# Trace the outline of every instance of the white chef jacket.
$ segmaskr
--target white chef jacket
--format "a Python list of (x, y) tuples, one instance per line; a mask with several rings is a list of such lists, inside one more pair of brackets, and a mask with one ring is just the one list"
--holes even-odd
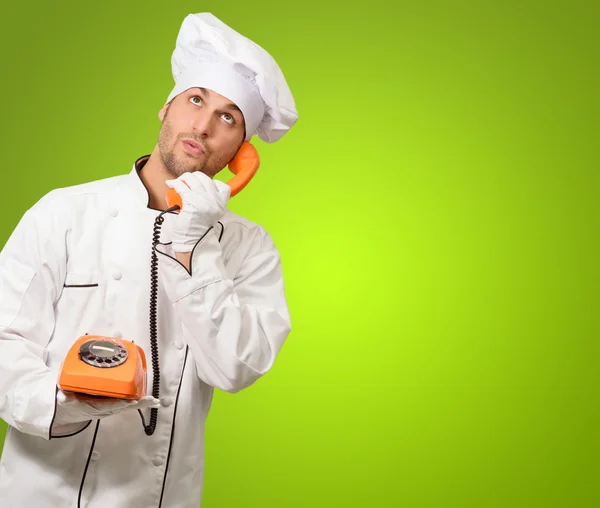
[[(139, 413), (133, 410), (91, 422), (61, 437), (53, 424), (59, 368), (73, 342), (86, 333), (131, 339), (145, 350), (148, 363), (148, 394), (152, 389), (152, 370), (149, 332), (150, 266), (153, 226), (159, 211), (148, 208), (148, 194), (137, 172), (147, 158), (139, 158), (127, 174), (49, 192), (26, 212), (0, 254), (0, 417), (9, 424), (0, 465), (0, 506), (48, 508), (78, 507), (97, 508), (197, 508), (201, 500), (204, 464), (204, 426), (215, 388), (234, 393), (252, 384), (269, 370), (291, 329), (279, 254), (269, 233), (261, 226), (229, 211), (193, 250), (191, 274), (176, 260), (169, 244), (158, 248), (168, 255), (159, 255), (158, 336), (161, 405), (154, 435), (146, 436)], [(166, 214), (160, 241), (168, 244), (172, 214)], [(147, 424), (150, 410), (144, 411)]]

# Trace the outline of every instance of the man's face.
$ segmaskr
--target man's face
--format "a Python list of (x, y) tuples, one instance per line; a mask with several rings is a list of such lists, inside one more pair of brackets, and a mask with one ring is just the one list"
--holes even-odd
[(228, 164), (237, 152), (245, 137), (245, 125), (242, 113), (233, 103), (224, 97), (210, 90), (199, 88), (192, 88), (180, 94), (160, 110), (159, 117), (162, 123), (159, 135), (158, 146), (163, 163), (171, 176), (175, 178), (186, 172), (201, 171), (212, 178), (216, 174)]

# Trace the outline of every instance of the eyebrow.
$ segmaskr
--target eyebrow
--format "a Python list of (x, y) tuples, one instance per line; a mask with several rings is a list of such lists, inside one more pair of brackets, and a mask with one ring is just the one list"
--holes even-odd
[[(236, 111), (243, 115), (243, 114), (239, 107), (233, 103), (228, 103), (223, 109)], [(202, 94), (206, 97), (208, 97), (208, 92), (205, 88), (199, 87), (198, 87)]]

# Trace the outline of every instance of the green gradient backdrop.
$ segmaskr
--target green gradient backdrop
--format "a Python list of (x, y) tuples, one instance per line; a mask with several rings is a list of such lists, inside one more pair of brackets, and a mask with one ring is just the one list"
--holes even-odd
[(280, 64), (294, 92), (301, 119), (291, 133), (273, 146), (257, 142), (263, 161), (259, 174), (246, 190), (230, 202), (231, 209), (267, 226), (281, 252), (294, 329), (272, 372), (252, 388), (234, 396), (217, 393), (208, 424), (204, 508), (253, 507), (600, 507), (600, 453), (598, 274), (599, 181), (598, 170), (598, 26), (600, 18), (598, 2), (372, 1), (352, 7), (348, 2), (327, 2), (119, 1), (13, 3), (2, 7), (2, 176), (4, 180), (0, 246), (26, 209), (50, 189), (128, 172), (135, 158), (152, 150), (159, 127), (157, 113), (171, 89), (170, 56), (181, 20), (190, 12), (210, 11), (268, 49)]

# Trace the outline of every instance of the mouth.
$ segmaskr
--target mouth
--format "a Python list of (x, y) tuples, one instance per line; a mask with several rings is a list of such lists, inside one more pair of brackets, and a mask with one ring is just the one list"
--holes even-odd
[(205, 152), (201, 144), (193, 140), (189, 139), (182, 140), (182, 144), (185, 150), (190, 154), (197, 157), (205, 153)]

